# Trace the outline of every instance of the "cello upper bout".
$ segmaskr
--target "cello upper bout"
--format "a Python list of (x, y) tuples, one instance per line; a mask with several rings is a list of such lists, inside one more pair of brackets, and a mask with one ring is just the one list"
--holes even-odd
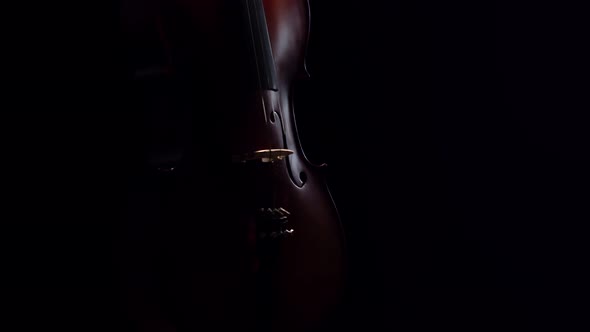
[(310, 19), (310, 10), (308, 0), (263, 0), (275, 63), (279, 74), (285, 79), (289, 80), (293, 78), (304, 78), (309, 76), (305, 63), (305, 59), (309, 35)]
[(300, 79), (310, 79), (311, 77), (307, 65), (307, 53), (309, 46), (309, 42), (311, 27), (311, 10), (309, 0), (301, 0), (305, 2), (305, 5), (307, 13), (306, 18), (307, 16), (307, 29), (305, 39), (305, 43), (304, 45), (302, 72), (300, 76)]

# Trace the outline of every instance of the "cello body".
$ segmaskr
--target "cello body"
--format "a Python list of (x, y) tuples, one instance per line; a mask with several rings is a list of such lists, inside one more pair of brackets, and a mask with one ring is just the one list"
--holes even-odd
[[(320, 328), (337, 309), (343, 297), (346, 265), (344, 236), (338, 214), (323, 175), (323, 166), (313, 164), (306, 158), (298, 137), (293, 106), (295, 83), (306, 78), (305, 57), (310, 24), (308, 0), (179, 0), (152, 2), (150, 7), (137, 0), (126, 0), (122, 7), (123, 26), (130, 46), (130, 80), (136, 88), (138, 99), (153, 98), (154, 91), (166, 96), (157, 98), (158, 102), (143, 102), (144, 107), (177, 114), (175, 122), (190, 128), (191, 133), (174, 153), (162, 153), (146, 158), (157, 179), (152, 189), (137, 189), (130, 213), (132, 224), (145, 226), (144, 217), (152, 221), (143, 241), (137, 240), (135, 253), (127, 256), (130, 275), (158, 274), (143, 286), (131, 285), (127, 298), (127, 309), (133, 326), (140, 331), (223, 331), (233, 329), (248, 331), (314, 331)], [(137, 37), (154, 26), (154, 47), (148, 51), (140, 47), (147, 38)], [(144, 211), (154, 207), (153, 201), (159, 201), (158, 214)], [(151, 60), (145, 54), (155, 51), (162, 55)]]

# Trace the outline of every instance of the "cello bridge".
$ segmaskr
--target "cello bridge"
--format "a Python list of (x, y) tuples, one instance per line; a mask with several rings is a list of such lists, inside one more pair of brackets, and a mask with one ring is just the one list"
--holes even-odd
[(287, 149), (264, 149), (262, 150), (258, 150), (253, 152), (240, 155), (232, 157), (233, 162), (237, 162), (258, 161), (265, 163), (278, 161), (282, 160), (286, 157), (294, 153), (294, 151)]

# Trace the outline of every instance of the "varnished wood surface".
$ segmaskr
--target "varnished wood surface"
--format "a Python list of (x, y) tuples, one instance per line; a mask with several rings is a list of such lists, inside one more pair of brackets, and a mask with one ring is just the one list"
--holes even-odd
[[(170, 81), (185, 103), (182, 112), (187, 120), (192, 134), (184, 142), (173, 163), (174, 170), (163, 175), (156, 170), (146, 184), (138, 181), (130, 194), (129, 228), (124, 238), (123, 274), (128, 277), (127, 312), (140, 331), (178, 331), (199, 329), (302, 332), (317, 329), (337, 308), (342, 296), (345, 274), (344, 239), (337, 211), (319, 168), (306, 159), (297, 136), (292, 98), (293, 83), (305, 75), (304, 57), (309, 30), (308, 3), (302, 0), (264, 0), (266, 15), (279, 83), (279, 91), (260, 91), (253, 80), (244, 30), (239, 19), (238, 6), (230, 1), (198, 1), (176, 0), (157, 3), (141, 17), (127, 19), (137, 14), (133, 9), (138, 3), (129, 4), (124, 15), (128, 41), (135, 46), (138, 34), (149, 22), (159, 35), (152, 45), (165, 55), (157, 66), (169, 68), (151, 81)], [(282, 207), (290, 212), (289, 222), (295, 234), (267, 247), (251, 237), (256, 223), (252, 211), (269, 206)], [(265, 149), (288, 149), (295, 152), (284, 160), (266, 164), (234, 164), (230, 158)], [(179, 113), (172, 96), (167, 95), (160, 110), (151, 103), (137, 102), (153, 112)], [(138, 101), (154, 97), (140, 84), (136, 95)], [(143, 57), (131, 48), (130, 65), (135, 64), (133, 56)]]

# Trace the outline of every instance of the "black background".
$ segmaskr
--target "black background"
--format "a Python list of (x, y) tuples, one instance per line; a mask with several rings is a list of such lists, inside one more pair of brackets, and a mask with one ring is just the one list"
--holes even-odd
[(303, 143), (310, 155), (331, 165), (331, 187), (347, 228), (355, 271), (355, 325), (405, 330), (459, 329), (468, 330), (581, 327), (584, 305), (586, 240), (588, 213), (588, 103), (587, 99), (588, 53), (582, 42), (588, 28), (579, 8), (571, 5), (539, 2), (501, 4), (443, 2), (414, 4), (335, 3), (329, 2), (316, 3), (310, 56), (312, 112), (298, 118), (304, 125)]
[[(312, 80), (301, 86), (296, 113), (303, 146), (312, 161), (329, 163), (328, 180), (348, 237), (352, 274), (348, 311), (342, 320), (343, 327), (368, 330), (500, 330), (583, 325), (587, 228), (588, 216), (588, 55), (585, 45), (587, 26), (582, 5), (530, 3), (490, 4), (432, 2), (408, 5), (403, 2), (312, 1), (312, 27), (308, 63)], [(23, 326), (36, 323), (76, 329), (79, 322), (97, 322), (90, 330), (109, 325), (105, 309), (116, 290), (110, 283), (112, 263), (109, 242), (117, 220), (109, 217), (115, 207), (103, 202), (116, 202), (126, 181), (117, 169), (133, 169), (127, 149), (119, 144), (134, 119), (121, 116), (113, 105), (117, 99), (118, 39), (112, 2), (86, 2), (82, 4), (43, 4), (6, 11), (15, 19), (6, 21), (4, 56), (4, 131), (7, 216), (4, 220), (6, 290), (10, 293), (8, 314)]]

